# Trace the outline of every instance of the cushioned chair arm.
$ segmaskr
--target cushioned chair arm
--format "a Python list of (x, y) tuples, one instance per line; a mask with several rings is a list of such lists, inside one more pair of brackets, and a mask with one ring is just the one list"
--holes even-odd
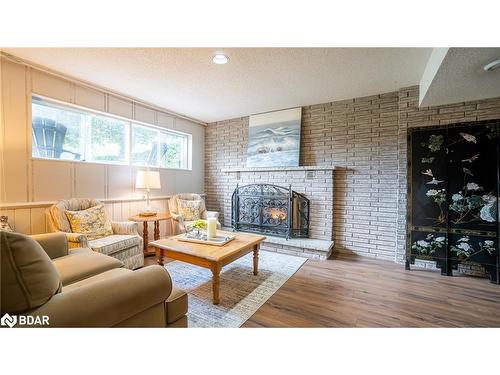
[(54, 233), (49, 233), (33, 235), (31, 237), (39, 243), (50, 258), (53, 259), (68, 255), (68, 242), (65, 233), (59, 232)]
[(186, 230), (183, 216), (178, 214), (171, 213), (172, 221), (173, 227), (172, 225), (173, 234), (177, 234), (185, 232)]
[(80, 233), (68, 233), (60, 232), (65, 234), (68, 242), (70, 243), (70, 247), (88, 247), (88, 240), (86, 236)]
[(118, 222), (115, 221), (111, 222), (112, 229), (114, 234), (129, 235), (138, 235), (138, 223), (136, 222), (128, 221)]
[(54, 295), (46, 304), (30, 312), (30, 315), (37, 316), (48, 315), (50, 327), (111, 327), (145, 310), (166, 300), (171, 293), (172, 285), (170, 276), (162, 266), (150, 266), (129, 273), (102, 280)]
[(174, 221), (179, 221), (177, 222), (183, 223), (184, 220), (182, 215), (171, 213), (171, 216)]

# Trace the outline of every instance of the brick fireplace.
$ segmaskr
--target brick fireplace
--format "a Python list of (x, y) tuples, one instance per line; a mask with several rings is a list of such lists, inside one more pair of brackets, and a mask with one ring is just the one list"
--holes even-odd
[(262, 183), (237, 186), (232, 195), (232, 213), (231, 225), (234, 230), (253, 232), (274, 236), (289, 238), (309, 238), (309, 223), (310, 213), (309, 200), (303, 195), (291, 189), (291, 185), (287, 187), (272, 184)]
[(287, 253), (319, 259), (324, 259), (330, 254), (333, 247), (333, 231), (333, 183), (334, 167), (316, 166), (301, 166), (297, 167), (243, 168), (222, 169), (223, 177), (223, 198), (222, 218), (223, 226), (232, 228), (232, 197), (236, 187), (255, 184), (267, 184), (289, 187), (309, 200), (309, 219), (308, 238), (295, 238), (288, 239), (268, 236), (268, 240), (263, 245), (264, 249)]

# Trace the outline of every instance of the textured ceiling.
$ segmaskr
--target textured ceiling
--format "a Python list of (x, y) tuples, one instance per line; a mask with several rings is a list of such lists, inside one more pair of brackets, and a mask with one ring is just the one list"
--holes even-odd
[[(75, 77), (206, 122), (210, 122), (274, 110), (370, 95), (392, 91), (402, 87), (418, 84), (432, 49), (424, 48), (222, 48), (8, 48), (4, 48), (5, 52)], [(217, 51), (223, 51), (231, 58), (227, 65), (216, 65), (211, 62), (211, 55)]]
[(450, 48), (447, 52), (438, 69), (433, 77), (428, 89), (425, 94), (421, 99), (421, 106), (435, 106), (468, 101), (477, 100), (495, 97), (500, 97), (500, 69), (488, 72), (484, 71), (483, 67), (492, 61), (500, 59), (500, 48)]

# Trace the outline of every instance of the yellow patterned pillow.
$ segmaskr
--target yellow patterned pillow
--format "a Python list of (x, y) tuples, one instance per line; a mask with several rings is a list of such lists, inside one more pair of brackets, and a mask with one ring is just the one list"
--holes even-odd
[(107, 236), (113, 234), (111, 223), (107, 216), (104, 206), (101, 204), (85, 210), (75, 211), (70, 211), (66, 210), (65, 213), (69, 221), (72, 232), (86, 235), (89, 240), (91, 240)]
[(187, 200), (177, 199), (178, 207), (178, 211), (185, 221), (192, 221), (197, 220), (201, 218), (201, 213), (203, 202), (202, 200)]

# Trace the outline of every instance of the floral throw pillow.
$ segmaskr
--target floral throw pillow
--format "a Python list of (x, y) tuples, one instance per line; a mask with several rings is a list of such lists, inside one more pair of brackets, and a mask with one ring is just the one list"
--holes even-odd
[(185, 221), (192, 221), (200, 219), (201, 217), (203, 202), (202, 200), (186, 200), (178, 199), (177, 201), (178, 207), (178, 211)]
[(104, 206), (101, 204), (85, 210), (75, 211), (64, 211), (69, 221), (72, 232), (86, 235), (89, 240), (92, 240), (114, 234), (113, 233), (111, 223), (107, 216)]

